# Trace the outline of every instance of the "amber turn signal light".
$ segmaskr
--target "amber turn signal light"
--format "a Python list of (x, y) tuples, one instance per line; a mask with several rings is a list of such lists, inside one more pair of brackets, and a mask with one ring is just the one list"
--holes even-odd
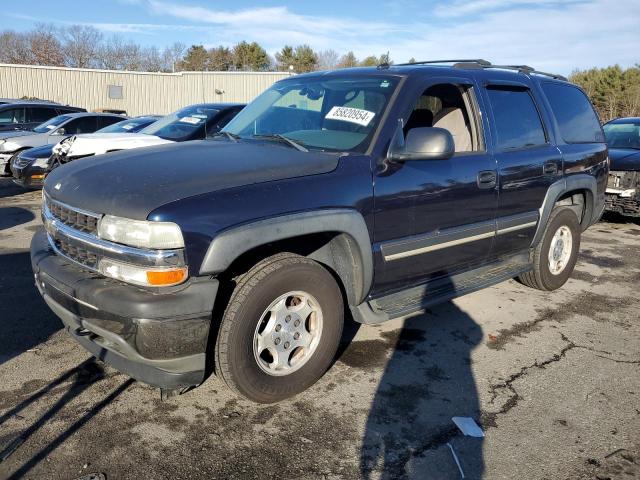
[(187, 268), (178, 268), (178, 269), (151, 271), (146, 272), (147, 279), (149, 284), (155, 286), (161, 286), (174, 285), (180, 283), (186, 279), (187, 273)]

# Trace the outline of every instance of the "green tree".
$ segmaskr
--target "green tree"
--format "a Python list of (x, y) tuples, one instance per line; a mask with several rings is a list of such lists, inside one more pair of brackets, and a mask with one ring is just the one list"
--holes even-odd
[(234, 64), (234, 57), (230, 49), (222, 46), (218, 46), (220, 47), (210, 49), (208, 53), (209, 57), (209, 69), (212, 71), (227, 71), (231, 69)]
[(247, 43), (246, 41), (242, 41), (234, 46), (232, 50), (234, 61), (234, 65), (237, 70), (252, 71), (261, 71), (268, 70), (271, 65), (271, 59), (265, 50), (257, 42)]
[(295, 62), (295, 53), (293, 47), (286, 44), (279, 52), (275, 54), (277, 69), (281, 71), (287, 71), (290, 66), (294, 66)]
[(192, 45), (187, 51), (184, 57), (180, 63), (180, 70), (187, 71), (203, 71), (208, 70), (209, 55), (206, 49), (201, 45)]
[(591, 99), (602, 120), (607, 121), (617, 117), (640, 116), (640, 65), (624, 69), (616, 65), (603, 68), (594, 68), (582, 71), (574, 71), (568, 79), (582, 87)]
[(380, 64), (378, 59), (376, 56), (372, 55), (367, 57), (361, 61), (359, 65), (365, 67), (367, 67), (376, 66)]
[(318, 65), (318, 56), (311, 47), (305, 44), (296, 47), (294, 53), (294, 70), (300, 73), (313, 71), (317, 69)]
[(349, 51), (349, 52), (343, 55), (336, 66), (338, 68), (348, 68), (358, 66), (358, 61), (355, 55), (352, 51)]

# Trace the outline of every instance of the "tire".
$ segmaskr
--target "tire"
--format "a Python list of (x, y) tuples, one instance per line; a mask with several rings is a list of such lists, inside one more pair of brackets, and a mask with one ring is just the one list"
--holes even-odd
[[(261, 403), (274, 403), (300, 393), (315, 383), (330, 366), (337, 351), (342, 334), (344, 310), (341, 290), (331, 274), (315, 261), (290, 253), (285, 253), (272, 256), (258, 263), (238, 279), (222, 318), (216, 341), (215, 351), (216, 371), (230, 388), (248, 399)], [(307, 348), (295, 345), (308, 338), (314, 338)], [(306, 311), (313, 307), (312, 312), (307, 316)]]
[[(519, 281), (529, 287), (545, 291), (551, 291), (559, 288), (564, 285), (571, 275), (576, 263), (580, 246), (581, 228), (576, 214), (569, 207), (553, 209), (547, 224), (542, 239), (534, 249), (533, 262), (533, 270), (518, 277)], [(556, 258), (566, 258), (566, 261), (554, 262), (553, 268), (550, 256), (550, 251), (553, 243), (556, 247), (570, 244), (571, 249), (568, 258), (562, 247), (558, 249)], [(565, 238), (560, 245), (553, 240), (557, 233)], [(567, 241), (567, 231), (570, 232), (571, 240)], [(562, 254), (558, 250), (563, 250)]]

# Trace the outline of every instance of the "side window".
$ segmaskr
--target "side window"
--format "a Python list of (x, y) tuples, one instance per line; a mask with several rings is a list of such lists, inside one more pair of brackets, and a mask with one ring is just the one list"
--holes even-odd
[(585, 94), (577, 88), (572, 86), (558, 83), (544, 82), (542, 86), (544, 92), (549, 101), (563, 140), (568, 143), (582, 143), (603, 142), (604, 138), (600, 124), (594, 110)]
[(99, 116), (101, 117), (97, 117), (97, 128), (100, 129), (121, 121), (125, 119), (124, 117)]
[(456, 153), (482, 150), (482, 144), (479, 124), (477, 122), (471, 106), (471, 88), (452, 84), (437, 84), (426, 89), (416, 101), (414, 108), (405, 123), (404, 130), (406, 136), (412, 128), (436, 127), (448, 130), (452, 135), (454, 140)]
[(16, 108), (14, 109), (8, 109), (0, 111), (0, 124), (6, 125), (9, 124), (13, 124), (24, 123), (24, 108)]
[(44, 107), (34, 107), (27, 109), (27, 122), (32, 123), (42, 123), (58, 115), (55, 109)]
[(490, 86), (487, 90), (495, 122), (496, 134), (496, 146), (498, 150), (506, 150), (524, 148), (546, 144), (546, 138), (544, 130), (539, 114), (532, 97), (527, 89), (514, 89), (510, 87)]
[(96, 117), (86, 116), (88, 117), (82, 117), (72, 120), (63, 126), (66, 134), (70, 135), (74, 134), (89, 133), (93, 133), (97, 128), (97, 122)]

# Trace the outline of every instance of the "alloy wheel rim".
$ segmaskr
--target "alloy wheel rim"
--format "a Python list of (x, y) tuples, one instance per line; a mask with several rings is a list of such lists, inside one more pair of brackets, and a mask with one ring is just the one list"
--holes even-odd
[(255, 329), (253, 340), (253, 346), (254, 358), (262, 371), (273, 376), (284, 376), (293, 373), (307, 363), (317, 349), (322, 332), (323, 322), (322, 311), (317, 300), (307, 292), (299, 291), (291, 291), (277, 297), (265, 310), (262, 314)]

